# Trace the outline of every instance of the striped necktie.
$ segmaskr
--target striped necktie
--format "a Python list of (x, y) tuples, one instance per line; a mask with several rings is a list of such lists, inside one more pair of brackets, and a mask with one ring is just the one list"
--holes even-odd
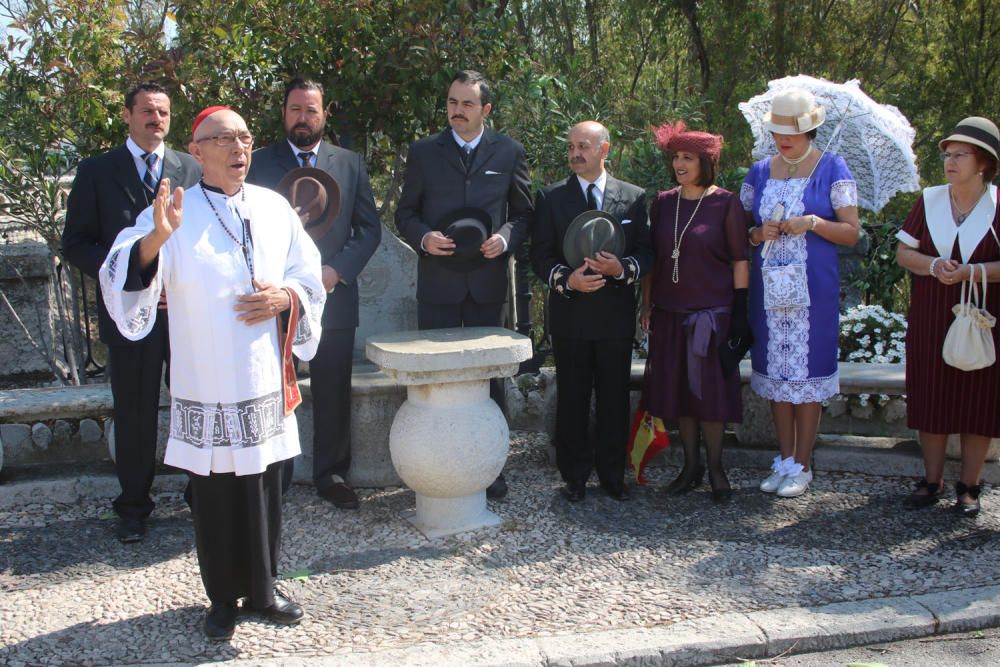
[(307, 167), (311, 166), (311, 160), (313, 153), (311, 152), (299, 152), (296, 156), (300, 159), (301, 167)]
[(157, 163), (158, 157), (155, 152), (144, 153), (141, 157), (144, 161), (146, 166), (146, 170), (142, 180), (144, 186), (151, 194), (155, 194), (157, 180), (154, 176), (154, 172)]

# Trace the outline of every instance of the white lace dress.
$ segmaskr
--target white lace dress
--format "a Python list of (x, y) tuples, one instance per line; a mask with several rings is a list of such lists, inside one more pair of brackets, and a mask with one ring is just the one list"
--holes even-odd
[[(755, 339), (751, 354), (753, 371), (751, 385), (754, 391), (767, 399), (797, 404), (823, 401), (839, 392), (839, 378), (837, 370), (840, 293), (837, 245), (812, 232), (796, 236), (784, 235), (772, 244), (766, 260), (762, 255), (764, 243), (754, 249), (750, 286), (750, 319)], [(768, 219), (779, 202), (784, 203), (785, 217), (814, 214), (826, 220), (835, 220), (835, 209), (857, 205), (856, 184), (844, 160), (835, 154), (824, 154), (808, 184), (805, 178), (781, 180), (770, 178), (770, 160), (765, 158), (752, 166), (741, 189), (741, 201), (758, 226)], [(768, 266), (805, 264), (810, 306), (765, 310), (761, 267), (765, 261)]]

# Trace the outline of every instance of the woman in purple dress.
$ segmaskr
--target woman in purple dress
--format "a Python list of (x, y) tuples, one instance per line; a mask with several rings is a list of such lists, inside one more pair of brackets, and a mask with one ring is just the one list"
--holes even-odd
[(714, 184), (723, 137), (703, 132), (687, 131), (683, 122), (656, 129), (656, 142), (669, 158), (672, 175), (679, 187), (659, 194), (652, 205), (650, 216), (655, 257), (653, 271), (643, 278), (642, 326), (649, 333), (649, 354), (643, 390), (643, 404), (652, 415), (678, 421), (684, 452), (684, 467), (666, 489), (670, 495), (688, 492), (701, 482), (705, 469), (700, 462), (700, 439), (704, 441), (713, 501), (724, 502), (731, 498), (731, 488), (722, 464), (722, 442), (726, 422), (741, 422), (740, 377), (734, 367), (724, 371), (719, 356), (719, 347), (750, 336), (747, 315), (748, 264), (744, 217), (738, 197)]
[(748, 238), (754, 247), (749, 305), (753, 335), (751, 388), (770, 402), (779, 450), (770, 474), (760, 485), (761, 490), (787, 498), (804, 494), (812, 480), (811, 459), (823, 401), (839, 393), (838, 352), (840, 293), (837, 245), (854, 246), (859, 236), (856, 184), (842, 157), (820, 151), (813, 144), (817, 128), (825, 121), (825, 111), (808, 91), (788, 90), (776, 95), (765, 122), (777, 145), (779, 154), (753, 164), (741, 189), (740, 198), (753, 224)]

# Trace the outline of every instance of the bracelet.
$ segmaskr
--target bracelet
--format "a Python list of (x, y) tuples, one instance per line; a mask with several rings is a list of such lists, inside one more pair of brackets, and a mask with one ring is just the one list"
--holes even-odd
[(936, 278), (935, 266), (938, 262), (942, 261), (942, 257), (937, 257), (932, 259), (929, 266), (928, 271), (929, 275)]
[(748, 233), (748, 241), (752, 247), (757, 247), (761, 245), (761, 242), (754, 243), (752, 239), (752, 235), (754, 230), (758, 228), (755, 226), (756, 227), (751, 227)]
[(818, 220), (816, 215), (812, 214), (811, 213), (810, 218), (811, 222), (811, 226), (810, 230), (813, 231), (815, 230)]

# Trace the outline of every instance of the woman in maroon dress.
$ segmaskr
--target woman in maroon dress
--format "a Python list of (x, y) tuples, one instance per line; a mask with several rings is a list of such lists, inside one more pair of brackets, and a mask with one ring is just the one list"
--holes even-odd
[[(898, 233), (897, 262), (913, 274), (906, 349), (908, 426), (917, 430), (924, 458), (925, 476), (904, 503), (912, 509), (934, 505), (942, 495), (946, 443), (949, 433), (961, 434), (961, 472), (956, 487), (956, 512), (964, 516), (974, 516), (979, 512), (980, 476), (991, 438), (1000, 437), (1000, 364), (973, 371), (963, 371), (946, 364), (942, 357), (942, 344), (953, 320), (952, 307), (960, 301), (961, 281), (969, 279), (974, 264), (985, 268), (988, 282), (1000, 282), (1000, 220), (997, 213), (997, 189), (991, 182), (996, 174), (1000, 144), (1000, 133), (994, 123), (982, 117), (969, 117), (959, 123), (950, 136), (940, 142), (947, 184), (925, 189)], [(989, 289), (985, 308), (994, 315), (1000, 314), (1000, 286)], [(997, 346), (997, 329), (991, 332)]]
[(722, 441), (726, 422), (741, 422), (740, 375), (733, 367), (724, 372), (718, 353), (720, 345), (750, 339), (747, 315), (747, 288), (749, 276), (745, 224), (739, 196), (714, 185), (723, 137), (703, 132), (687, 131), (683, 123), (661, 125), (656, 131), (657, 144), (667, 154), (677, 188), (659, 194), (652, 205), (650, 218), (655, 256), (653, 271), (643, 278), (642, 326), (649, 334), (649, 354), (643, 392), (644, 406), (655, 416), (678, 421), (685, 457), (680, 475), (666, 487), (669, 494), (685, 493), (700, 484), (705, 468), (700, 462), (700, 439), (704, 441), (713, 501), (723, 502), (731, 498), (731, 488), (722, 465)]

